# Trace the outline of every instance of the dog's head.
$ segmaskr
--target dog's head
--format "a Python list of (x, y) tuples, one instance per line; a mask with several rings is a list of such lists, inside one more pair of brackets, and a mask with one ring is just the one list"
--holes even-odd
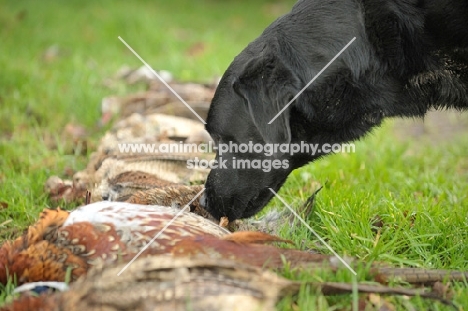
[[(262, 149), (267, 144), (290, 144), (292, 137), (290, 122), (290, 108), (280, 113), (283, 107), (300, 91), (300, 83), (287, 65), (282, 63), (273, 55), (254, 56), (249, 51), (237, 57), (221, 80), (212, 102), (207, 121), (207, 129), (218, 146), (217, 154), (218, 168), (213, 168), (206, 183), (205, 206), (215, 217), (227, 216), (231, 219), (248, 217), (258, 212), (269, 200), (272, 196), (271, 188), (277, 191), (293, 168), (288, 163), (283, 163), (289, 159), (286, 154)], [(243, 150), (244, 146), (251, 150)], [(275, 117), (274, 121), (268, 124)]]

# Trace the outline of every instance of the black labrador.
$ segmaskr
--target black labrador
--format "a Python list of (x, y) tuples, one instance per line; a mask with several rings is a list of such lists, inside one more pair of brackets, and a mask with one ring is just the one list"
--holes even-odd
[[(206, 128), (217, 144), (298, 144), (305, 142), (321, 145), (347, 142), (358, 139), (380, 124), (385, 117), (422, 117), (430, 109), (452, 108), (468, 109), (468, 0), (299, 0), (289, 13), (276, 20), (235, 58), (220, 81), (209, 111)], [(324, 154), (276, 152), (272, 155), (250, 151), (241, 153), (236, 149), (216, 154), (221, 167), (212, 169), (206, 183), (206, 190), (201, 200), (202, 204), (216, 219), (226, 215), (230, 220), (252, 216), (261, 210), (274, 195), (268, 188), (278, 191), (292, 170), (318, 158)], [(355, 36), (355, 41), (299, 96), (270, 124), (270, 122), (317, 74)], [(236, 165), (240, 161), (251, 161), (255, 159), (265, 164), (265, 160), (278, 161), (272, 169)]]

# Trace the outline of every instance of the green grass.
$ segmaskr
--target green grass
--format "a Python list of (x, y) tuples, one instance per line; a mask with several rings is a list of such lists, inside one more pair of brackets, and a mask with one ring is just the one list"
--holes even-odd
[[(44, 196), (43, 185), (49, 175), (64, 175), (65, 169), (84, 169), (88, 156), (70, 153), (62, 133), (64, 126), (71, 121), (82, 124), (92, 132), (90, 150), (105, 130), (98, 126), (100, 102), (104, 96), (132, 93), (136, 88), (120, 84), (109, 85), (104, 82), (125, 64), (138, 68), (142, 63), (116, 38), (121, 35), (153, 68), (170, 70), (179, 80), (207, 82), (221, 75), (233, 58), (273, 20), (292, 5), (294, 1), (283, 1), (279, 4), (272, 1), (143, 1), (127, 2), (101, 1), (97, 3), (74, 1), (0, 1), (0, 67), (3, 71), (0, 75), (0, 201), (8, 204), (7, 208), (0, 209), (0, 241), (16, 237), (37, 218), (39, 211), (46, 207), (56, 207)], [(468, 135), (460, 135), (450, 141), (433, 143), (397, 140), (393, 134), (393, 125), (389, 123), (356, 145), (356, 153), (329, 156), (294, 172), (279, 193), (291, 206), (298, 208), (312, 192), (317, 181), (325, 187), (318, 195), (313, 213), (306, 218), (309, 223), (339, 254), (354, 256), (367, 262), (382, 261), (398, 266), (409, 266), (468, 270), (468, 192)], [(326, 298), (304, 288), (298, 297), (288, 297), (280, 302), (279, 309), (322, 310), (350, 309), (356, 298), (352, 295), (336, 298)], [(281, 235), (295, 241), (304, 248), (321, 248), (328, 252), (304, 226), (297, 224), (280, 229)], [(352, 281), (351, 274), (345, 270), (335, 274), (324, 272), (312, 275), (306, 271), (287, 271), (287, 277), (303, 280)], [(400, 309), (408, 309), (410, 304), (416, 309), (444, 310), (448, 308), (422, 299), (389, 298)], [(455, 303), (468, 308), (468, 289), (464, 284), (454, 284)], [(60, 54), (50, 62), (43, 59), (44, 51), (55, 44)], [(379, 233), (372, 230), (370, 220), (378, 215), (384, 224)], [(8, 298), (11, 286), (0, 290), (0, 302)], [(269, 208), (284, 208), (278, 199), (270, 203)], [(368, 279), (365, 268), (358, 272), (358, 280)], [(201, 53), (189, 53), (195, 45), (205, 47)]]
[[(392, 132), (393, 124), (388, 124), (364, 140), (356, 143), (356, 154), (335, 154), (294, 172), (279, 193), (293, 208), (299, 209), (317, 186), (317, 180), (324, 186), (317, 196), (314, 211), (311, 215), (303, 215), (314, 229), (339, 254), (357, 257), (366, 262), (379, 261), (389, 263), (394, 266), (407, 266), (431, 268), (468, 270), (468, 222), (468, 195), (466, 191), (468, 179), (468, 136), (461, 135), (448, 142), (421, 142), (396, 140)], [(329, 252), (307, 228), (297, 222), (292, 226), (284, 226), (281, 230), (281, 235), (292, 239), (299, 245), (308, 248), (322, 247), (324, 252)], [(457, 284), (455, 288), (455, 301), (464, 307), (468, 307), (468, 291), (465, 285)], [(430, 304), (416, 298), (410, 301), (416, 309), (427, 309)], [(384, 224), (378, 232), (372, 230), (372, 221), (377, 215)], [(282, 209), (283, 204), (276, 198), (269, 206)], [(404, 299), (394, 298), (391, 302), (403, 308)], [(321, 301), (312, 301), (310, 306), (318, 305)]]

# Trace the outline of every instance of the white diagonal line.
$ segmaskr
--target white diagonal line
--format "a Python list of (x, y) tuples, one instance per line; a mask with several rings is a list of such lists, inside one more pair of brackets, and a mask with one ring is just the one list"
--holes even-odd
[(143, 247), (133, 258), (125, 267), (121, 269), (117, 276), (119, 276), (137, 259), (154, 241), (172, 224), (178, 216), (180, 216), (190, 205), (194, 201), (202, 194), (205, 189), (206, 188), (201, 189), (192, 200), (184, 206), (184, 208), (179, 211), (174, 217), (174, 218), (169, 221), (163, 228), (163, 229), (156, 234), (150, 242)]
[(282, 113), (306, 90), (325, 70), (351, 45), (355, 40), (356, 38), (355, 36), (333, 59), (328, 62), (325, 66), (318, 74), (314, 76), (312, 80), (292, 99), (291, 99), (285, 107), (271, 120), (270, 120), (268, 124), (270, 124)]
[(328, 243), (326, 243), (324, 239), (320, 236), (293, 210), (272, 188), (268, 188), (288, 209), (306, 226), (323, 244), (341, 261), (354, 275), (358, 275), (357, 274), (342, 257), (338, 255)]
[(134, 51), (126, 42), (126, 41), (119, 36), (119, 40), (140, 60), (160, 81), (181, 101), (203, 124), (207, 123), (188, 105), (184, 99), (168, 85), (156, 71), (151, 68), (152, 67), (140, 57), (139, 54)]

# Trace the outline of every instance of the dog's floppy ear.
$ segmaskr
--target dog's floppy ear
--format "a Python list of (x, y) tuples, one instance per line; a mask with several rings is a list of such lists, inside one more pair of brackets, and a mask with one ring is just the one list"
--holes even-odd
[(266, 143), (290, 143), (291, 139), (291, 133), (289, 121), (291, 105), (284, 111), (270, 124), (269, 123), (294, 97), (300, 90), (300, 81), (292, 69), (283, 62), (280, 57), (272, 54), (260, 55), (248, 61), (236, 80), (234, 82), (233, 87), (237, 94), (244, 98), (248, 105), (249, 111), (255, 125)]

